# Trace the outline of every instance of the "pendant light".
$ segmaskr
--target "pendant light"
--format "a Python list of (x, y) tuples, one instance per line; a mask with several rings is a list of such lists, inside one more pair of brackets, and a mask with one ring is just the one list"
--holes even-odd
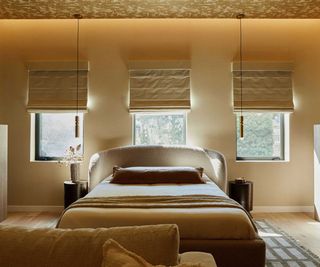
[(79, 27), (79, 22), (82, 18), (81, 14), (74, 14), (74, 17), (77, 21), (77, 29), (76, 52), (77, 56), (76, 57), (76, 96), (76, 107), (75, 126), (75, 138), (79, 138), (79, 131), (80, 133), (79, 127), (80, 129), (79, 120), (79, 32), (80, 34)]
[(240, 13), (237, 15), (237, 19), (239, 19), (239, 30), (240, 36), (239, 40), (240, 52), (240, 139), (243, 139), (244, 137), (244, 118), (242, 112), (242, 100), (243, 94), (242, 96), (243, 86), (243, 66), (242, 43), (242, 19), (246, 16), (242, 13)]

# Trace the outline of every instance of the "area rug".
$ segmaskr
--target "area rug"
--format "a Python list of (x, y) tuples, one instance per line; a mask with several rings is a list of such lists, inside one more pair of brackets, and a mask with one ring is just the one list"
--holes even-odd
[(319, 267), (320, 265), (320, 259), (315, 254), (298, 244), (299, 243), (287, 234), (276, 227), (267, 222), (263, 220), (257, 220), (256, 223), (260, 235), (266, 243), (266, 266), (269, 267)]

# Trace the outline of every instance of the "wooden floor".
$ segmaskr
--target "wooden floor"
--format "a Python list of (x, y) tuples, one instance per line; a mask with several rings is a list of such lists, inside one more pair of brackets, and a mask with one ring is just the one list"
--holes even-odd
[[(263, 219), (284, 231), (294, 238), (302, 245), (320, 257), (320, 222), (314, 221), (312, 213), (257, 213), (253, 215), (254, 219)], [(59, 213), (52, 213), (42, 212), (40, 213), (10, 213), (7, 219), (0, 224), (21, 225), (31, 227), (49, 227), (54, 228), (59, 218)]]
[(275, 226), (279, 228), (288, 234), (296, 240), (303, 246), (311, 251), (320, 257), (320, 222), (315, 221), (313, 218), (313, 214), (309, 213), (257, 213), (253, 215), (254, 219), (263, 219)]
[(0, 223), (0, 225), (4, 225), (2, 224), (9, 225), (21, 226), (32, 227), (36, 228), (47, 227), (54, 228), (56, 225), (60, 216), (60, 214), (59, 213), (39, 212), (17, 212), (13, 213), (9, 213), (7, 219)]

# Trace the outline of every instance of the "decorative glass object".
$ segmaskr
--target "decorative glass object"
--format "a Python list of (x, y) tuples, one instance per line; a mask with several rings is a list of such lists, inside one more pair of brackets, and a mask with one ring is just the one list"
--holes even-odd
[(80, 180), (80, 162), (81, 164), (83, 158), (81, 154), (81, 144), (80, 144), (75, 147), (71, 146), (66, 150), (65, 158), (64, 156), (63, 160), (59, 162), (66, 165), (66, 166), (70, 166), (70, 178), (72, 182), (76, 182)]

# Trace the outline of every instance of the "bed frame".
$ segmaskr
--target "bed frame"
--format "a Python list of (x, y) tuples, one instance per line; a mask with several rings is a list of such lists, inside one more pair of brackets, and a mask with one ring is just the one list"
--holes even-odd
[(179, 166), (202, 167), (209, 178), (213, 180), (225, 193), (227, 189), (227, 181), (226, 162), (224, 156), (219, 152), (211, 150), (206, 150), (201, 148), (184, 146), (126, 146), (98, 152), (91, 157), (89, 168), (89, 190), (93, 189), (98, 183), (111, 174), (114, 166), (128, 167), (139, 166)]
[[(216, 151), (193, 147), (183, 146), (127, 146), (112, 149), (100, 152), (93, 155), (90, 161), (89, 170), (89, 190), (93, 189), (97, 184), (112, 173), (112, 168), (115, 166), (129, 167), (134, 166), (182, 166), (203, 167), (206, 174), (212, 180), (226, 193), (227, 187), (227, 176), (226, 161), (223, 155)], [(232, 267), (236, 266), (247, 267), (265, 267), (265, 242), (257, 235), (255, 239), (247, 240), (190, 240), (182, 239), (180, 247), (181, 252), (193, 250), (203, 251), (212, 253), (219, 267)]]

